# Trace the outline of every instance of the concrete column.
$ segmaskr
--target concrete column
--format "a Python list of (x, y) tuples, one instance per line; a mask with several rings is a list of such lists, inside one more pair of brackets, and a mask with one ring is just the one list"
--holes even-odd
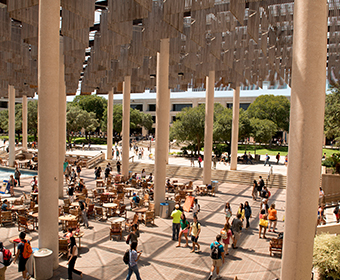
[[(170, 99), (171, 95), (171, 91), (169, 88), (169, 106), (168, 117), (168, 121), (167, 126), (168, 124), (168, 130), (167, 130), (164, 132), (168, 134), (167, 135), (163, 135), (168, 139), (168, 146), (167, 146), (168, 148), (166, 154), (166, 164), (170, 163), (169, 162), (170, 145), (169, 134), (170, 128), (170, 124), (171, 118), (170, 114), (171, 102), (170, 104), (171, 97)], [(157, 121), (157, 118), (156, 119)]]
[(123, 111), (122, 132), (122, 175), (127, 176), (129, 175), (129, 155), (130, 133), (130, 103), (131, 81), (131, 76), (125, 76), (124, 78), (123, 89)]
[(63, 37), (60, 37), (60, 42), (59, 71), (59, 126), (59, 166), (58, 164), (59, 175), (58, 173), (59, 179), (58, 183), (59, 185), (59, 197), (61, 200), (64, 196), (64, 191), (63, 168), (63, 164), (65, 160), (66, 148), (66, 91), (64, 69), (63, 43)]
[(318, 200), (318, 191), (320, 180), (323, 132), (326, 79), (327, 39), (327, 21), (328, 9), (326, 0), (317, 1), (309, 0), (295, 0), (294, 5), (294, 21), (292, 79), (289, 142), (289, 158), (286, 203), (286, 211), (281, 279), (293, 279), (306, 280), (311, 278), (311, 274), (313, 255), (313, 246), (317, 216)]
[(236, 170), (237, 168), (237, 159), (238, 145), (239, 125), (239, 112), (240, 92), (240, 88), (238, 85), (235, 90), (233, 92), (233, 112), (232, 129), (231, 150), (231, 157), (230, 170)]
[(8, 88), (8, 106), (9, 122), (8, 126), (9, 144), (9, 165), (10, 167), (14, 167), (15, 157), (15, 90), (14, 86), (9, 85)]
[(25, 95), (23, 95), (22, 100), (22, 146), (23, 150), (27, 150), (27, 96)]
[(157, 55), (156, 91), (156, 127), (155, 136), (156, 140), (155, 149), (155, 177), (154, 192), (155, 214), (159, 216), (159, 211), (160, 203), (165, 200), (165, 191), (166, 169), (169, 138), (169, 120), (170, 102), (169, 79), (169, 39), (161, 39), (160, 46), (160, 51)]
[(39, 111), (39, 150), (38, 154), (39, 168), (38, 176), (39, 180), (39, 248), (47, 248), (53, 250), (53, 266), (56, 270), (58, 266), (58, 204), (59, 174), (59, 69), (59, 42), (60, 10), (60, 2), (53, 0), (39, 0), (39, 7), (38, 51), (38, 75)]
[(108, 100), (107, 117), (107, 159), (112, 159), (112, 151), (113, 127), (113, 89), (109, 92), (108, 96)]
[(213, 129), (214, 107), (214, 95), (215, 75), (215, 71), (209, 71), (209, 75), (206, 79), (206, 93), (205, 116), (205, 127), (204, 150), (204, 161), (203, 180), (203, 184), (211, 184), (211, 172), (212, 156), (213, 134)]

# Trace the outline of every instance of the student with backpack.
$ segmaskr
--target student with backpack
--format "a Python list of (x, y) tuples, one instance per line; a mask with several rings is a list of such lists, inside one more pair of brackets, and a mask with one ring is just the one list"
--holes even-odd
[(124, 262), (129, 266), (128, 270), (128, 274), (126, 280), (129, 280), (131, 277), (133, 273), (135, 273), (137, 280), (141, 280), (141, 278), (139, 272), (137, 263), (142, 253), (142, 251), (137, 251), (137, 242), (132, 242), (130, 246), (130, 250), (128, 250), (125, 254), (123, 258)]
[(210, 255), (212, 260), (212, 265), (210, 273), (208, 280), (211, 280), (213, 276), (213, 273), (216, 267), (216, 272), (217, 276), (216, 279), (220, 279), (221, 277), (219, 274), (220, 267), (221, 267), (224, 262), (224, 249), (222, 244), (220, 243), (221, 239), (221, 235), (219, 233), (216, 237), (216, 241), (215, 241), (210, 245), (211, 253)]
[(12, 256), (11, 251), (3, 247), (3, 243), (1, 241), (0, 244), (0, 278), (1, 280), (5, 280), (5, 273), (8, 265), (9, 266), (11, 263)]
[(17, 253), (13, 261), (14, 264), (18, 258), (19, 259), (18, 270), (20, 272), (22, 272), (23, 279), (27, 279), (30, 277), (27, 277), (27, 270), (26, 265), (27, 261), (31, 255), (32, 253), (32, 248), (29, 241), (25, 239), (26, 235), (26, 233), (24, 232), (20, 232), (19, 236), (20, 242), (18, 245), (17, 249)]

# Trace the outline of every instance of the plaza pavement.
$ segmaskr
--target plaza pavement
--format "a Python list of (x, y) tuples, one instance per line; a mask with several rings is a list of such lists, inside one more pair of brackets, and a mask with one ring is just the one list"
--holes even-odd
[[(138, 249), (144, 251), (138, 264), (142, 279), (152, 280), (161, 279), (183, 279), (187, 280), (202, 279), (207, 279), (211, 264), (210, 251), (209, 246), (224, 225), (225, 219), (223, 211), (225, 202), (230, 202), (234, 215), (237, 211), (239, 204), (249, 200), (253, 213), (250, 230), (243, 230), (238, 249), (229, 249), (230, 255), (226, 257), (225, 262), (221, 271), (222, 279), (233, 279), (237, 275), (238, 279), (271, 280), (279, 277), (281, 260), (278, 256), (269, 257), (269, 238), (277, 235), (273, 233), (267, 233), (267, 239), (258, 239), (258, 223), (259, 201), (253, 201), (251, 197), (251, 190), (249, 186), (224, 183), (219, 186), (219, 191), (215, 197), (206, 196), (198, 197), (201, 208), (199, 215), (199, 220), (202, 225), (202, 232), (199, 239), (201, 246), (201, 253), (190, 253), (191, 243), (189, 248), (175, 248), (177, 242), (171, 241), (171, 219), (155, 218), (155, 226), (148, 226), (140, 225), (141, 234)], [(125, 279), (127, 274), (127, 267), (123, 262), (122, 257), (128, 246), (124, 241), (109, 240), (109, 222), (90, 219), (90, 225), (93, 229), (80, 229), (86, 233), (82, 239), (82, 247), (79, 251), (80, 255), (76, 264), (76, 268), (82, 271), (85, 279)], [(278, 213), (278, 231), (283, 231), (284, 206), (286, 189), (271, 189), (272, 196), (269, 203), (275, 202)], [(0, 233), (1, 239), (8, 248), (13, 248), (8, 239), (18, 235), (17, 226), (12, 227), (0, 227)], [(60, 266), (54, 273), (53, 279), (67, 279), (66, 257), (60, 259)], [(84, 169), (81, 176), (85, 178), (86, 184), (90, 189), (94, 188), (93, 169), (88, 170)], [(7, 270), (5, 279), (22, 279), (17, 270), (17, 265), (13, 264)], [(16, 195), (30, 190), (29, 183), (30, 179), (23, 179), (24, 188), (17, 188)], [(38, 247), (38, 232), (33, 231), (29, 234), (33, 237), (32, 246)], [(192, 221), (192, 213), (188, 213), (187, 217)], [(132, 218), (133, 212), (128, 212), (128, 216)], [(180, 183), (188, 181), (178, 178)], [(73, 279), (81, 279), (74, 275)], [(194, 184), (201, 183), (197, 180)], [(128, 234), (124, 232), (124, 238)], [(184, 245), (184, 238), (181, 243)], [(136, 279), (134, 275), (131, 279)]]

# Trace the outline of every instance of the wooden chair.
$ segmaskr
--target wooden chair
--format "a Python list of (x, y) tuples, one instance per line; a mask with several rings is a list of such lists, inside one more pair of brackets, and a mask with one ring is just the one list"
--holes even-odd
[(73, 228), (71, 229), (76, 230), (78, 227), (79, 229), (79, 222), (77, 221), (66, 221), (66, 229)]
[(283, 239), (273, 238), (272, 238), (269, 245), (270, 256), (273, 256), (274, 253), (277, 253), (281, 255), (282, 256)]
[(146, 226), (149, 222), (150, 223), (154, 224), (154, 211), (149, 211), (145, 212), (145, 224)]
[(87, 216), (89, 217), (92, 216), (95, 218), (94, 204), (88, 204)]
[(34, 230), (33, 224), (30, 222), (29, 222), (27, 217), (23, 216), (18, 216), (18, 231), (20, 232), (23, 227), (24, 231), (29, 231), (29, 228), (27, 228), (31, 225), (32, 226), (32, 230)]
[(58, 256), (60, 257), (64, 255), (67, 255), (68, 253), (68, 243), (66, 239), (59, 239), (59, 252)]
[(194, 182), (190, 181), (187, 187), (187, 189), (193, 189), (193, 183)]
[(73, 215), (77, 217), (77, 221), (79, 221), (81, 216), (80, 211), (79, 209), (70, 209), (69, 212), (69, 214)]
[(69, 206), (63, 205), (63, 210), (65, 214), (69, 214), (69, 209), (70, 211)]
[(11, 211), (1, 211), (1, 223), (3, 227), (4, 223), (9, 223), (13, 224), (14, 220), (13, 222), (13, 219)]
[(150, 203), (148, 207), (149, 212), (150, 211), (154, 211), (155, 207), (155, 204), (154, 203)]
[(35, 207), (35, 202), (34, 201), (30, 201), (30, 203), (29, 210), (32, 211), (33, 211), (33, 210)]
[(125, 229), (126, 231), (130, 231), (133, 224), (137, 224), (137, 225), (139, 229), (139, 214), (137, 213), (135, 213), (132, 219), (126, 219), (125, 224)]
[(104, 213), (103, 208), (99, 207), (95, 207), (95, 214), (96, 218), (99, 217), (101, 218), (99, 219), (103, 219), (104, 217)]
[(114, 223), (116, 224), (111, 224), (111, 226), (109, 236), (110, 241), (113, 237), (114, 236), (120, 236), (120, 240), (122, 240), (122, 228), (120, 223)]
[(117, 212), (118, 216), (123, 217), (126, 219), (127, 214), (126, 209), (126, 205), (124, 204), (120, 205), (119, 204), (119, 208)]
[(118, 193), (117, 196), (118, 201), (119, 200), (123, 200), (124, 198), (124, 193)]
[(149, 194), (145, 193), (147, 194), (144, 194), (144, 203), (145, 205), (149, 205), (150, 203)]
[(103, 203), (107, 203), (108, 201), (108, 196), (103, 194), (101, 194), (100, 197), (100, 202), (101, 206)]
[(70, 206), (70, 200), (69, 199), (65, 199), (64, 202), (65, 207), (66, 206)]

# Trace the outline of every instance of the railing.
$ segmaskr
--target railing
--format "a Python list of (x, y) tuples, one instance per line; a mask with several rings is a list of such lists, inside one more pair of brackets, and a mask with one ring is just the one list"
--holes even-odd
[(131, 159), (132, 162), (134, 162), (134, 157), (136, 156), (132, 155), (134, 156), (129, 157), (129, 161)]
[(104, 159), (105, 161), (105, 154), (101, 152), (101, 153), (98, 154), (91, 159), (87, 161), (86, 166), (86, 168), (91, 168), (95, 165), (103, 161)]

